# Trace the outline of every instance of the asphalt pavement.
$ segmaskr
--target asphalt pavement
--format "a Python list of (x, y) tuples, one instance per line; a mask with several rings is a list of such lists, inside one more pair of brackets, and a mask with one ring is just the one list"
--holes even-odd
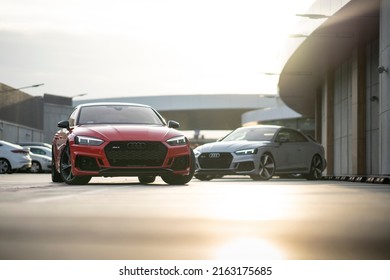
[(245, 177), (231, 177), (205, 182), (194, 179), (186, 186), (169, 186), (159, 179), (151, 185), (140, 185), (135, 177), (93, 178), (90, 184), (83, 186), (71, 186), (51, 182), (49, 174), (16, 174), (0, 175), (0, 259), (7, 260), (25, 259), (30, 260), (68, 259), (113, 260), (125, 259), (134, 260), (176, 260), (256, 259), (283, 260), (367, 260), (390, 259), (390, 186), (386, 184), (376, 184), (335, 181), (308, 181), (300, 179), (275, 179), (265, 182), (253, 181)]

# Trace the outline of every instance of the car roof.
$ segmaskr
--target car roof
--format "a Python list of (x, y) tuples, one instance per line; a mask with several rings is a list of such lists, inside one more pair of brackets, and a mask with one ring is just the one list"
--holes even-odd
[(23, 149), (23, 147), (21, 145), (9, 142), (2, 140), (0, 140), (0, 142), (2, 145), (14, 148)]
[(284, 126), (270, 125), (255, 125), (251, 126), (244, 126), (240, 128), (274, 128), (276, 129), (285, 128)]
[(93, 103), (86, 103), (80, 104), (76, 106), (77, 108), (93, 106), (127, 106), (144, 107), (151, 108), (151, 106), (144, 104), (133, 103), (119, 102), (95, 102)]
[(16, 144), (23, 146), (32, 146), (43, 147), (47, 147), (47, 148), (51, 147), (51, 144), (43, 142), (19, 142)]
[(46, 146), (31, 145), (25, 145), (30, 148), (34, 148), (43, 149), (50, 150), (50, 148)]

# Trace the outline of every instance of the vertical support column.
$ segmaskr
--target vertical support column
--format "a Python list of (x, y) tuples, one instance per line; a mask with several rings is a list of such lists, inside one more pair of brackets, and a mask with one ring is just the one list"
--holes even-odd
[[(390, 75), (389, 71), (380, 73), (379, 82), (379, 132), (380, 136), (379, 143), (379, 153), (380, 157), (379, 168), (380, 175), (386, 175), (390, 174)], [(379, 54), (379, 65), (389, 69), (390, 57), (390, 0), (382, 0), (380, 8), (380, 31)]]
[(321, 141), (322, 139), (322, 94), (321, 90), (317, 90), (316, 94), (315, 105), (315, 138), (317, 141)]
[(352, 58), (352, 90), (351, 88), (352, 96), (352, 116), (351, 120), (352, 124), (352, 145), (350, 150), (352, 157), (352, 171), (353, 175), (360, 175), (365, 174), (366, 158), (365, 123), (366, 125), (365, 114), (365, 65), (365, 49), (360, 45), (353, 51)]
[(324, 83), (324, 87), (322, 93), (322, 108), (323, 112), (322, 119), (322, 142), (324, 146), (325, 150), (325, 155), (327, 162), (327, 167), (326, 171), (327, 175), (334, 175), (334, 73), (330, 71), (326, 74), (326, 79)]

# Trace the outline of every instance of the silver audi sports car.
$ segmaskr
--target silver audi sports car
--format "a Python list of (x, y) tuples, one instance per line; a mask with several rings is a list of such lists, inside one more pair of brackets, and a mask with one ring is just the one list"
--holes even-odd
[(324, 157), (324, 147), (311, 138), (294, 129), (278, 126), (258, 125), (256, 126), (242, 127), (235, 130), (216, 142), (205, 144), (196, 148), (194, 151), (196, 159), (196, 166), (195, 177), (200, 180), (209, 180), (226, 175), (248, 175), (254, 180), (270, 180), (274, 175), (283, 176), (295, 175), (299, 174), (310, 180), (316, 180), (321, 179), (323, 170), (326, 168), (326, 161)]

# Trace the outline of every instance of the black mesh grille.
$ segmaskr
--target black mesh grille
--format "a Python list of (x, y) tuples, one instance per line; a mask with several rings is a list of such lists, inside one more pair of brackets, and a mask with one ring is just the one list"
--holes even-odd
[(247, 162), (243, 162), (239, 163), (237, 170), (238, 171), (250, 171), (254, 169), (254, 163), (253, 161), (249, 161)]
[(200, 167), (203, 168), (215, 169), (224, 168), (224, 169), (229, 168), (233, 158), (231, 154), (229, 153), (204, 153), (200, 155), (198, 159)]
[(131, 141), (118, 141), (114, 142), (110, 142), (105, 148), (106, 156), (111, 166), (123, 167), (130, 166), (161, 166), (163, 163), (166, 156), (167, 150), (166, 146), (160, 142)]
[(174, 163), (172, 165), (172, 169), (175, 170), (185, 170), (189, 165), (189, 157), (187, 156), (182, 156), (174, 159)]

